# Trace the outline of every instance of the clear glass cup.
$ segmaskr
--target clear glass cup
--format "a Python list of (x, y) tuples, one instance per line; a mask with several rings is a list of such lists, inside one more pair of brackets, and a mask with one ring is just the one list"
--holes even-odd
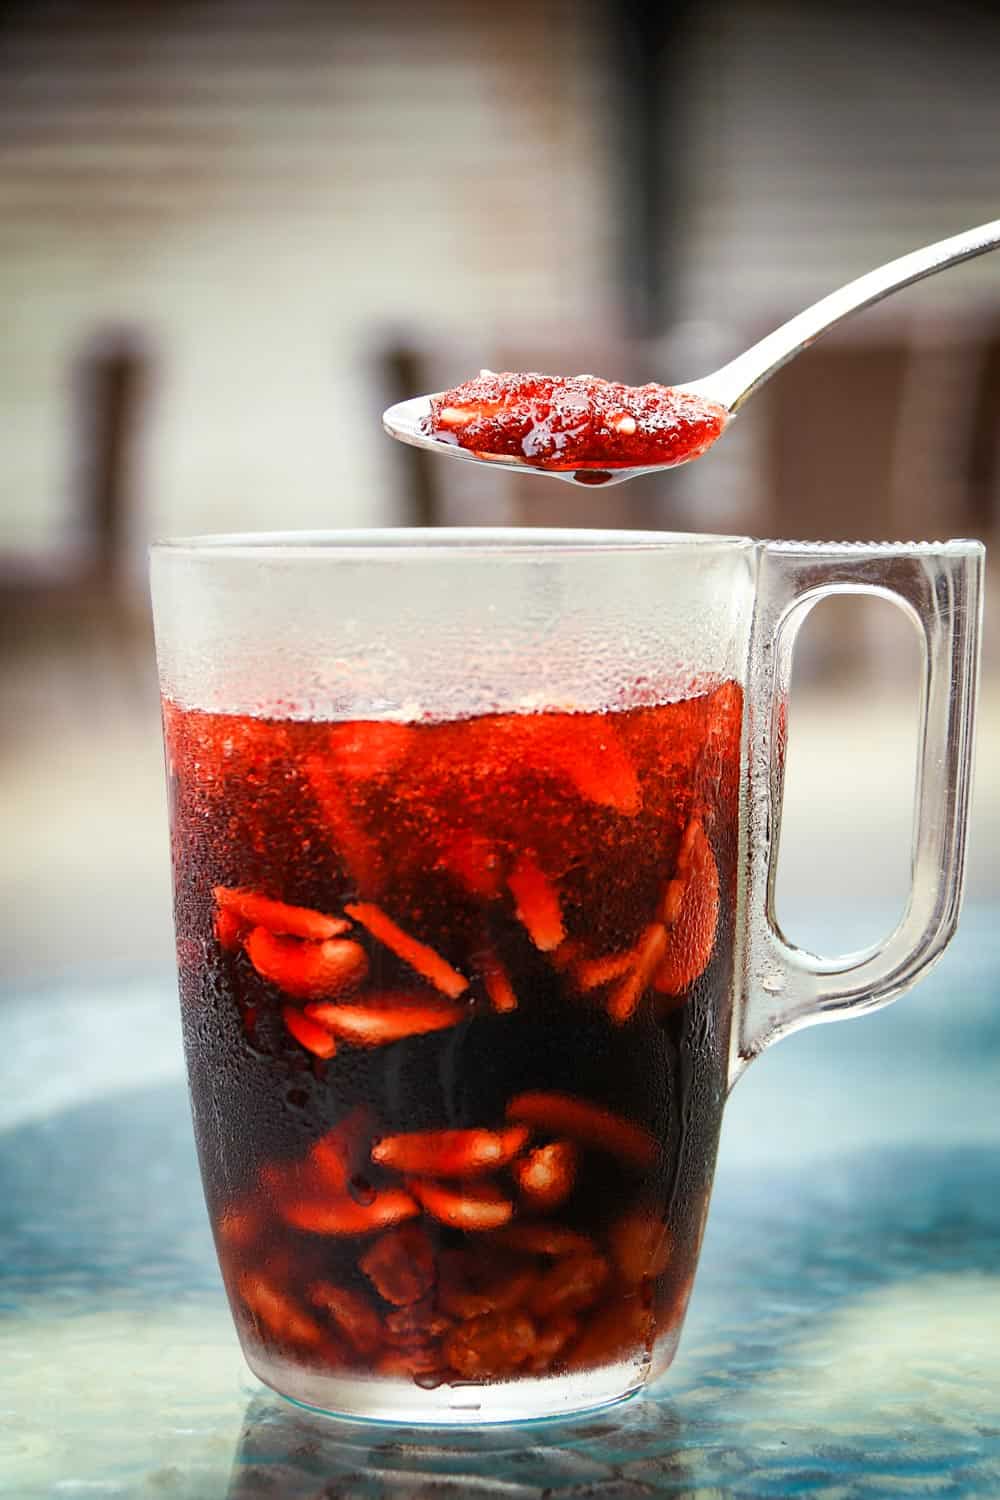
[[(196, 1139), (220, 1264), (247, 1361), (261, 1379), (298, 1402), (356, 1417), (438, 1423), (520, 1420), (598, 1407), (630, 1395), (671, 1363), (704, 1232), (724, 1099), (748, 1061), (773, 1039), (807, 1023), (887, 1003), (939, 956), (956, 927), (961, 894), (979, 644), (983, 549), (977, 543), (812, 545), (671, 534), (476, 530), (204, 537), (154, 547), (153, 592), (168, 764), (180, 990)], [(913, 620), (925, 653), (912, 892), (898, 929), (871, 951), (830, 960), (791, 947), (777, 927), (771, 895), (781, 807), (785, 707), (795, 632), (818, 599), (845, 592), (889, 597)]]

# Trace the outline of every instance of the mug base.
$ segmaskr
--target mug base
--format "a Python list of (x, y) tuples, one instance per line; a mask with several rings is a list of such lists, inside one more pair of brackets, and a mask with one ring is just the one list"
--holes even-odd
[(625, 1361), (562, 1375), (516, 1379), (481, 1385), (444, 1383), (427, 1389), (410, 1380), (380, 1377), (329, 1375), (255, 1351), (243, 1351), (252, 1371), (261, 1381), (290, 1402), (323, 1415), (395, 1425), (454, 1426), (477, 1426), (569, 1417), (613, 1406), (637, 1394), (650, 1379), (649, 1361)]

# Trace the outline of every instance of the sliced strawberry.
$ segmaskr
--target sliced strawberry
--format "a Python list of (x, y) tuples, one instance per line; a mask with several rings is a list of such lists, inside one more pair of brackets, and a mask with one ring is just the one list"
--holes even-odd
[(607, 1009), (611, 1020), (618, 1024), (624, 1024), (633, 1016), (667, 947), (667, 930), (657, 922), (648, 926), (642, 935), (634, 952), (634, 966), (629, 974), (620, 980), (608, 996)]
[(427, 1233), (420, 1225), (407, 1224), (380, 1237), (359, 1260), (359, 1267), (372, 1283), (381, 1297), (396, 1306), (403, 1307), (417, 1303), (433, 1289), (436, 1273), (436, 1265), (433, 1247)]
[(246, 928), (236, 913), (221, 906), (215, 912), (213, 918), (213, 928), (214, 934), (221, 947), (228, 951), (238, 951), (241, 946)]
[(576, 1096), (555, 1092), (535, 1091), (515, 1096), (507, 1106), (507, 1118), (517, 1123), (523, 1123), (556, 1136), (566, 1136), (588, 1146), (615, 1156), (630, 1166), (645, 1170), (655, 1161), (658, 1151), (656, 1140), (645, 1128), (610, 1111)]
[(371, 1153), (373, 1161), (384, 1167), (421, 1176), (446, 1177), (466, 1177), (504, 1165), (518, 1155), (530, 1137), (527, 1127), (515, 1126), (503, 1130), (469, 1129), (436, 1130), (385, 1136), (375, 1144)]
[(558, 1224), (518, 1222), (501, 1229), (491, 1238), (490, 1243), (519, 1253), (555, 1257), (594, 1253), (594, 1244), (586, 1235)]
[(334, 848), (347, 874), (360, 894), (366, 897), (377, 896), (384, 885), (386, 877), (385, 865), (375, 839), (367, 832), (361, 815), (351, 804), (350, 787), (333, 765), (317, 753), (303, 758), (302, 768), (320, 811), (330, 831)]
[(388, 948), (449, 998), (456, 999), (468, 989), (468, 980), (454, 969), (432, 948), (407, 934), (379, 907), (371, 903), (354, 903), (345, 908), (348, 915), (367, 929), (376, 940)]
[(639, 1285), (643, 1280), (661, 1275), (669, 1262), (672, 1250), (672, 1238), (665, 1224), (653, 1215), (634, 1211), (619, 1219), (609, 1231), (608, 1239), (615, 1264), (625, 1282), (631, 1285)]
[[(653, 977), (654, 986), (662, 994), (677, 996), (689, 989), (705, 970), (712, 956), (720, 910), (720, 886), (717, 864), (700, 820), (692, 820), (686, 832), (678, 862), (678, 878), (684, 881), (684, 890), (677, 907), (677, 915), (670, 929), (666, 951)], [(671, 893), (669, 885), (665, 902)]]
[(456, 829), (439, 837), (437, 864), (473, 895), (485, 900), (491, 900), (499, 895), (502, 884), (501, 861), (493, 844), (484, 835), (465, 829)]
[(493, 1010), (499, 1013), (508, 1013), (518, 1008), (518, 999), (506, 970), (494, 952), (490, 950), (481, 958), (481, 968), (485, 988)]
[(279, 1341), (306, 1347), (319, 1346), (325, 1341), (322, 1329), (293, 1299), (281, 1291), (268, 1279), (256, 1273), (245, 1272), (238, 1280), (239, 1294), (251, 1314), (259, 1332), (263, 1330)]
[(318, 1192), (327, 1191), (338, 1195), (346, 1192), (351, 1179), (367, 1159), (372, 1117), (367, 1109), (359, 1106), (352, 1110), (334, 1127), (310, 1147), (303, 1164), (306, 1178), (315, 1185)]
[(349, 930), (350, 923), (344, 919), (326, 915), (308, 908), (291, 905), (245, 888), (230, 888), (218, 886), (213, 888), (213, 894), (220, 911), (231, 913), (244, 928), (262, 926), (275, 935), (293, 936), (320, 942), (335, 937)]
[(579, 1157), (578, 1148), (571, 1141), (557, 1141), (535, 1148), (511, 1165), (521, 1199), (529, 1209), (539, 1212), (547, 1212), (559, 1206), (569, 1197), (575, 1182)]
[(245, 949), (255, 969), (261, 976), (294, 998), (305, 1001), (316, 1001), (349, 993), (361, 984), (368, 973), (368, 956), (359, 944), (349, 939), (334, 939), (318, 942), (276, 936), (263, 927), (256, 927), (245, 938)]
[(431, 1033), (455, 1026), (469, 1016), (468, 1008), (443, 1001), (434, 996), (424, 997), (403, 992), (396, 995), (383, 994), (374, 998), (378, 1003), (355, 1003), (347, 1005), (324, 1003), (309, 1004), (306, 1008), (306, 1015), (338, 1038), (359, 1047), (381, 1047), (407, 1037)]
[(642, 801), (638, 777), (613, 724), (606, 715), (579, 714), (561, 716), (545, 715), (551, 730), (545, 747), (546, 761), (556, 764), (583, 797), (596, 804), (630, 816), (638, 812)]
[(281, 1215), (286, 1222), (296, 1228), (323, 1235), (348, 1236), (368, 1234), (416, 1216), (420, 1209), (409, 1193), (396, 1189), (385, 1189), (367, 1203), (360, 1203), (349, 1197), (291, 1198), (281, 1204)]
[(453, 1186), (423, 1178), (411, 1178), (406, 1180), (407, 1189), (426, 1212), (441, 1223), (453, 1228), (469, 1231), (483, 1231), (495, 1229), (508, 1222), (513, 1212), (513, 1204), (491, 1185), (471, 1183)]
[(466, 1380), (487, 1380), (512, 1373), (529, 1359), (535, 1347), (535, 1326), (530, 1318), (519, 1312), (486, 1313), (460, 1325), (446, 1337), (443, 1350), (448, 1366)]
[(359, 1354), (370, 1355), (381, 1344), (381, 1322), (373, 1307), (358, 1292), (321, 1280), (310, 1287), (308, 1297), (313, 1306), (330, 1316), (340, 1331)]
[(326, 750), (338, 773), (350, 780), (364, 781), (393, 772), (406, 756), (417, 739), (417, 732), (412, 726), (392, 721), (369, 721), (359, 720), (329, 725), (326, 731)]
[(635, 961), (635, 954), (632, 949), (621, 953), (586, 959), (581, 958), (573, 965), (573, 977), (579, 989), (588, 992), (621, 976), (631, 969)]
[(566, 936), (558, 893), (532, 856), (524, 854), (518, 860), (508, 879), (508, 885), (516, 903), (516, 914), (523, 923), (536, 947), (543, 952), (550, 952), (558, 948)]
[(293, 1007), (287, 1005), (282, 1008), (282, 1019), (287, 1030), (304, 1048), (323, 1060), (331, 1059), (336, 1054), (336, 1041), (331, 1033)]
[(528, 1304), (528, 1310), (536, 1317), (546, 1317), (561, 1313), (578, 1312), (592, 1305), (598, 1299), (608, 1278), (609, 1266), (603, 1256), (595, 1253), (587, 1253), (560, 1258), (544, 1272)]

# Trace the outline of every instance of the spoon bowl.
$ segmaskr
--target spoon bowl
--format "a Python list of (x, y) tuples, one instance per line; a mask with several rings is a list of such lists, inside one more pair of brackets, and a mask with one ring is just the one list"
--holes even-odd
[[(701, 379), (669, 388), (673, 391), (695, 396), (721, 407), (732, 418), (752, 394), (783, 365), (848, 316), (929, 275), (997, 248), (1000, 243), (1000, 220), (995, 220), (909, 253), (855, 279), (811, 305), (712, 374)], [(592, 487), (619, 484), (639, 476), (678, 466), (691, 458), (643, 466), (610, 465), (606, 468), (556, 469), (513, 456), (491, 454), (462, 447), (457, 441), (423, 430), (431, 413), (432, 396), (425, 395), (395, 404), (383, 413), (383, 427), (396, 440), (460, 460), (532, 473)]]

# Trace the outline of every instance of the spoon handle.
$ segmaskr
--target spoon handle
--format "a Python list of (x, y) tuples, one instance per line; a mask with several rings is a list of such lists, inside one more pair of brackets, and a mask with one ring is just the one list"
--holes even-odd
[(996, 220), (952, 236), (898, 258), (854, 280), (812, 304), (704, 380), (686, 385), (684, 389), (700, 392), (736, 413), (749, 396), (787, 361), (849, 315), (879, 301), (895, 291), (945, 268), (997, 248), (1000, 243), (1000, 220)]

